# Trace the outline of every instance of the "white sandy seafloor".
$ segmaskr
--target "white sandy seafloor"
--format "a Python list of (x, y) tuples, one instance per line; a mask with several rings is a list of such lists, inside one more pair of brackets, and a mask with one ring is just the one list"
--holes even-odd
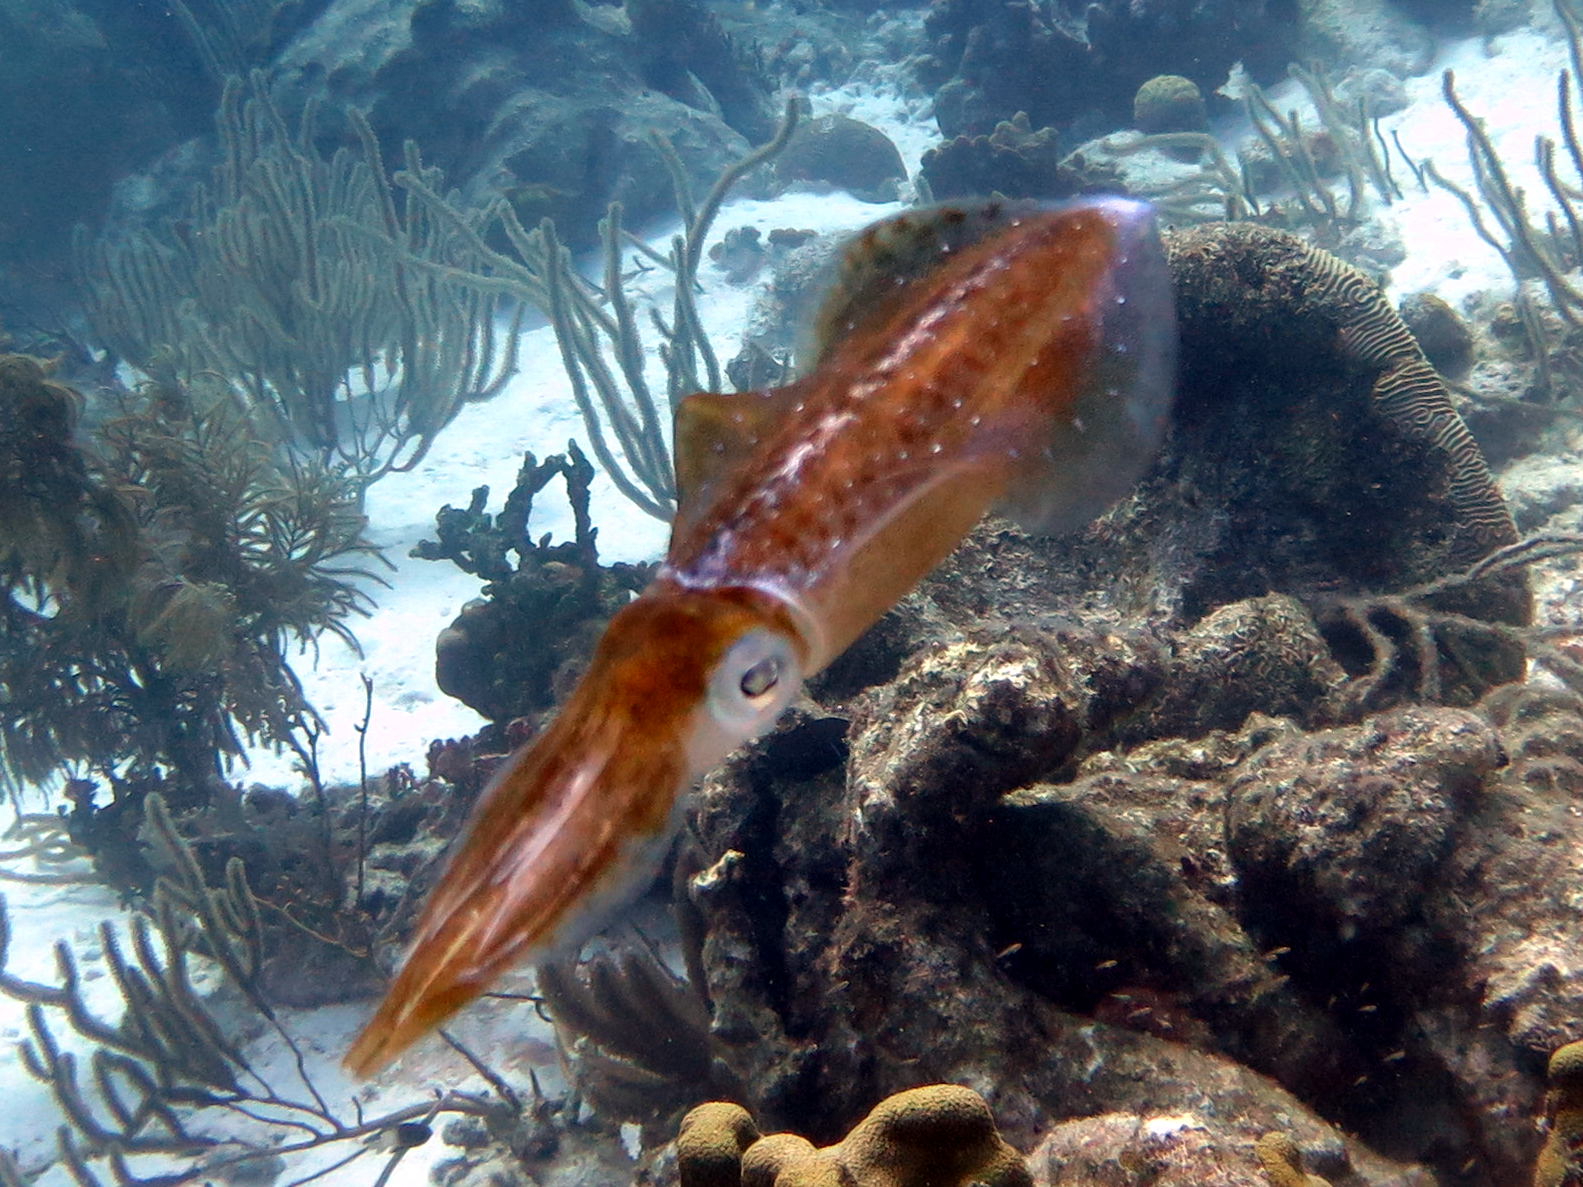
[[(474, 733), (482, 719), (436, 690), (433, 674), (433, 639), (477, 592), (479, 583), (450, 565), (409, 559), (407, 551), (432, 531), (435, 511), (444, 503), (465, 505), (474, 486), (489, 484), (492, 511), (512, 486), (525, 449), (543, 457), (588, 440), (567, 389), (552, 334), (540, 328), (525, 339), (519, 374), (499, 398), (464, 410), (414, 472), (383, 478), (367, 499), (372, 535), (394, 564), (389, 588), (372, 590), (375, 612), (354, 627), (364, 651), (358, 656), (330, 637), (297, 664), (307, 691), (330, 727), (319, 748), (322, 773), (329, 780), (356, 780), (364, 675), (373, 681), (374, 703), (366, 741), (371, 775), (404, 761), (421, 772), (430, 740)], [(1544, 193), (1531, 166), (1533, 136), (1554, 131), (1553, 83), (1564, 58), (1564, 43), (1523, 30), (1497, 39), (1450, 44), (1433, 70), (1408, 84), (1411, 108), (1386, 120), (1416, 157), (1431, 156), (1444, 176), (1471, 186), (1461, 128), (1439, 97), (1440, 70), (1453, 66), (1465, 105), (1483, 118), (1514, 172), (1534, 196)], [(1455, 199), (1439, 190), (1424, 195), (1406, 178), (1407, 198), (1379, 215), (1399, 232), (1409, 257), (1391, 276), (1394, 293), (1435, 288), (1454, 305), (1486, 292), (1509, 293), (1512, 281), (1497, 254), (1475, 236)], [(437, 1086), (484, 1091), (462, 1062), (431, 1043), (370, 1085), (355, 1088), (340, 1073), (337, 1061), (366, 1007), (345, 1006), (283, 1015), (307, 1055), (315, 1082), (347, 1124), (354, 1123), (353, 1092), (369, 1116), (424, 1099)], [(98, 887), (41, 888), (2, 883), (14, 930), (8, 968), (13, 975), (55, 983), (53, 944), (64, 940), (80, 953), (90, 999), (113, 1016), (120, 1000), (95, 958), (99, 920), (118, 916), (114, 899)], [(455, 1030), (516, 1086), (524, 1088), (535, 1064), (548, 1090), (560, 1083), (549, 1033), (529, 1010), (488, 1004), (466, 1015)], [(771, 202), (736, 201), (726, 205), (714, 227), (715, 237), (739, 225), (849, 231), (899, 209), (834, 194), (798, 193)], [(33, 1172), (53, 1160), (60, 1114), (46, 1090), (9, 1057), (0, 1057), (0, 1139)], [(894, 136), (910, 169), (938, 135), (924, 102), (873, 81), (813, 95), (815, 112), (840, 111), (876, 124)], [(664, 547), (666, 527), (626, 503), (602, 474), (593, 489), (593, 516), (605, 561), (655, 559)], [(700, 309), (723, 361), (735, 352), (758, 289), (731, 287), (706, 264)], [(281, 1041), (222, 993), (216, 1008), (245, 1028), (250, 1056), (283, 1095), (304, 1096)], [(564, 540), (570, 533), (569, 514), (558, 481), (536, 499), (531, 528)], [(297, 787), (300, 781), (284, 758), (265, 753), (234, 775), (240, 781)], [(456, 1154), (436, 1140), (410, 1153), (388, 1183), (423, 1184), (433, 1161)], [(319, 1180), (336, 1184), (374, 1183), (386, 1158), (373, 1153)], [(23, 1038), (27, 1026), (17, 1003), (0, 998), (0, 1045)], [(350, 1152), (341, 1143), (292, 1166), (279, 1182), (292, 1182)], [(285, 1128), (248, 1124), (253, 1140), (293, 1141)], [(38, 1180), (47, 1187), (71, 1181), (58, 1165)], [(675, 227), (655, 227), (650, 242), (664, 251)], [(660, 287), (646, 294), (668, 313), (669, 293)], [(663, 275), (650, 271), (644, 281), (657, 287)], [(656, 360), (652, 380), (664, 390)]]

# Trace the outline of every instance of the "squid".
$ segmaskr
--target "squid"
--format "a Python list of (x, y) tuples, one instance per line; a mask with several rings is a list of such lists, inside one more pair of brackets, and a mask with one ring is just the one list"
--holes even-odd
[(352, 1072), (371, 1075), (474, 998), (506, 970), (577, 941), (655, 871), (677, 827), (690, 783), (776, 723), (808, 677), (824, 668), (941, 561), (991, 509), (1045, 534), (1089, 522), (1128, 490), (1155, 455), (1171, 410), (1176, 338), (1170, 275), (1150, 207), (1107, 197), (1054, 207), (1000, 202), (908, 212), (864, 231), (845, 252), (832, 293), (815, 326), (813, 361), (803, 376), (774, 390), (688, 396), (675, 413), (678, 508), (666, 557), (649, 587), (612, 618), (581, 681), (543, 733), (511, 757), (482, 796), (467, 831), (423, 910), (407, 959), (345, 1060)]

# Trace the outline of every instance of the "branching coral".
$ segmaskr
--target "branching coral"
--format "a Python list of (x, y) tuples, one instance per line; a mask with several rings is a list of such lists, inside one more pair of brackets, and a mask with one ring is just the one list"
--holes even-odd
[[(1233, 168), (1218, 140), (1211, 133), (1196, 131), (1174, 131), (1144, 135), (1129, 143), (1114, 145), (1113, 150), (1118, 158), (1153, 149), (1197, 158), (1198, 172), (1184, 177), (1167, 188), (1151, 193), (1148, 198), (1165, 216), (1178, 225), (1204, 222), (1206, 210), (1214, 212), (1210, 217), (1238, 220), (1259, 212), (1249, 191), (1245, 175)], [(1076, 160), (1080, 154), (1074, 153), (1071, 159)]]
[[(48, 813), (19, 813), (16, 819), (0, 838), (16, 847), (0, 849), (0, 880), (38, 885), (71, 884), (81, 881), (81, 874), (65, 868), (87, 856), (85, 851), (70, 839), (65, 823), (60, 816)], [(22, 872), (9, 868), (10, 863), (26, 859), (54, 868), (35, 873)]]
[[(217, 119), (221, 160), (209, 187), (200, 187), (182, 225), (115, 243), (78, 239), (78, 267), (96, 334), (117, 354), (148, 373), (173, 365), (182, 380), (210, 371), (241, 387), (256, 411), (272, 414), (281, 433), (323, 458), (340, 458), (368, 478), (414, 465), (465, 403), (497, 394), (514, 369), (521, 311), (502, 338), (496, 333), (500, 296), (454, 283), (428, 265), (474, 267), (480, 259), (469, 240), (422, 203), (401, 201), (390, 185), (374, 132), (359, 113), (349, 115), (361, 148), (340, 150), (327, 160), (316, 150), (317, 110), (310, 107), (293, 133), (257, 74), (248, 87), (234, 80), (226, 89)], [(433, 193), (444, 185), (409, 144), (405, 170)], [(456, 215), (469, 230), (480, 224), (476, 215)]]
[[(1282, 114), (1268, 100), (1261, 89), (1250, 82), (1245, 84), (1244, 109), (1249, 123), (1292, 193), (1294, 220), (1329, 227), (1359, 220), (1370, 186), (1385, 205), (1402, 196), (1391, 175), (1375, 117), (1361, 97), (1353, 111), (1345, 110), (1321, 75), (1294, 65), (1289, 74), (1305, 88), (1320, 122), (1318, 133), (1347, 182), (1346, 206), (1340, 206), (1326, 181), (1314, 151), (1315, 136), (1305, 130), (1295, 110)], [(1248, 160), (1243, 160), (1243, 177), (1248, 177)]]
[(223, 85), (227, 77), (244, 73), (268, 55), (279, 22), (289, 9), (300, 9), (301, 5), (290, 5), (280, 0), (172, 0), (171, 12), (186, 33), (207, 70), (216, 82)]
[[(1525, 281), (1537, 276), (1548, 296), (1550, 307), (1569, 331), (1583, 329), (1583, 288), (1569, 274), (1583, 262), (1583, 144), (1579, 139), (1573, 90), (1583, 83), (1583, 7), (1575, 0), (1552, 0), (1568, 40), (1573, 69), (1559, 72), (1556, 82), (1557, 135), (1535, 138), (1535, 164), (1553, 205), (1540, 220), (1531, 212), (1527, 193), (1513, 179), (1483, 124), (1457, 96), (1454, 73), (1447, 69), (1442, 76), (1442, 95), (1465, 130), (1467, 153), (1477, 195), (1443, 177), (1430, 162), (1424, 165), (1424, 175), (1460, 201), (1477, 235), (1499, 253), (1517, 284), (1514, 305), (1536, 366), (1540, 390), (1554, 397), (1556, 377), (1552, 369), (1554, 345), (1539, 308), (1523, 287)], [(1563, 154), (1575, 177), (1571, 182), (1563, 178), (1559, 161)]]
[[(191, 1161), (157, 1180), (166, 1187), (213, 1178), (243, 1165), (300, 1156), (336, 1144), (345, 1149), (337, 1168), (384, 1148), (388, 1167), (428, 1137), (435, 1119), (447, 1113), (491, 1118), (518, 1105), (514, 1097), (497, 1101), (457, 1091), (418, 1101), (375, 1117), (343, 1118), (314, 1081), (300, 1045), (260, 992), (257, 978), (265, 951), (261, 909), (238, 862), (231, 863), (222, 889), (205, 886), (193, 851), (173, 828), (162, 801), (150, 796), (147, 815), (154, 834), (170, 852), (176, 876), (159, 881), (146, 914), (133, 915), (129, 927), (130, 953), (113, 924), (101, 924), (99, 939), (109, 971), (125, 1007), (118, 1022), (94, 1012), (83, 993), (85, 974), (69, 944), (56, 944), (58, 984), (31, 983), (4, 972), (9, 923), (0, 899), (0, 994), (28, 1003), (29, 1039), (22, 1044), (23, 1065), (52, 1092), (65, 1123), (58, 1130), (59, 1155), (78, 1184), (99, 1187), (104, 1162), (118, 1184), (144, 1182), (132, 1169), (140, 1156), (177, 1154)], [(257, 1018), (293, 1056), (292, 1084), (272, 1080), (230, 1036), (234, 1023), (221, 1020), (195, 982), (192, 951), (211, 959), (244, 996)], [(93, 1047), (86, 1066), (57, 1036), (56, 1018)], [(245, 1136), (216, 1138), (205, 1121), (227, 1115)], [(384, 1134), (383, 1144), (364, 1141)]]
[[(476, 488), (467, 509), (443, 507), (436, 517), (437, 541), (421, 541), (412, 554), (425, 560), (449, 560), (465, 571), (485, 579), (484, 598), (470, 602), (436, 641), (438, 686), (494, 722), (503, 722), (548, 708), (554, 701), (563, 669), (585, 663), (597, 630), (650, 578), (648, 566), (598, 564), (595, 529), (589, 515), (589, 487), (595, 471), (574, 442), (565, 453), (539, 461), (530, 453), (526, 456), (515, 486), (497, 515), (485, 511), (489, 488)], [(573, 540), (552, 544), (547, 534), (535, 542), (528, 528), (534, 497), (557, 476), (563, 477), (575, 524)]]
[(132, 769), (172, 773), (172, 795), (207, 796), (223, 756), (240, 753), (242, 738), (301, 747), (315, 719), (285, 656), (290, 644), (328, 630), (351, 640), (346, 622), (367, 604), (358, 582), (373, 576), (361, 562), (373, 556), (353, 485), (317, 464), (280, 459), (249, 409), (224, 385), (152, 386), (124, 398), (90, 450), (77, 426), (75, 397), (33, 361), (12, 355), (0, 361), (0, 461), (16, 481), (0, 484), (5, 502), (0, 550), (0, 765), (13, 780), (39, 780), (70, 764), (119, 776)]
[[(645, 374), (646, 355), (636, 310), (622, 283), (623, 252), (628, 244), (620, 204), (612, 204), (599, 227), (604, 247), (604, 282), (601, 288), (582, 278), (548, 219), (529, 232), (507, 203), (496, 203), (487, 220), (509, 242), (514, 255), (498, 251), (485, 241), (482, 227), (410, 167), (393, 178), (433, 217), (456, 233), (477, 256), (477, 264), (441, 265), (402, 253), (402, 258), (437, 277), (487, 295), (505, 293), (545, 310), (554, 325), (565, 369), (596, 460), (625, 497), (649, 514), (668, 522), (675, 510), (676, 494), (668, 432), (671, 415), (682, 398), (698, 390), (721, 391), (721, 368), (698, 315), (694, 292), (705, 240), (728, 190), (746, 174), (784, 149), (797, 123), (797, 106), (790, 102), (774, 138), (725, 170), (701, 202), (695, 200), (681, 160), (663, 137), (654, 138), (671, 177), (684, 232), (674, 238), (669, 256), (658, 255), (634, 239), (642, 255), (675, 274), (671, 321), (653, 313), (667, 378), (665, 410), (657, 404)], [(610, 446), (606, 434), (614, 436), (621, 457)]]

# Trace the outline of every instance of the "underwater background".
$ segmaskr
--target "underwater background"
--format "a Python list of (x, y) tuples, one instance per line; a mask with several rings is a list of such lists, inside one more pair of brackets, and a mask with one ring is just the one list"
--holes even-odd
[[(1583, 621), (1578, 606), (1583, 395), (1583, 4), (1569, 0), (215, 0), (0, 0), (0, 782), (8, 802), (0, 845), (0, 1184), (696, 1184), (1577, 1184), (1583, 1180), (1583, 799)], [(399, 963), (449, 847), (509, 754), (549, 729), (613, 616), (653, 580), (696, 457), (670, 430), (685, 396), (780, 388), (874, 331), (869, 315), (967, 249), (928, 237), (959, 217), (991, 238), (1001, 202), (1096, 202), (1117, 194), (1153, 204), (1169, 276), (1147, 318), (1175, 307), (1175, 400), (1159, 447), (1080, 479), (1126, 487), (1092, 522), (1049, 536), (994, 514), (685, 799), (676, 838), (589, 944), (517, 970), (390, 1067), (361, 1080), (341, 1064)], [(952, 298), (986, 333), (1018, 315), (990, 294)], [(839, 511), (809, 495), (808, 537)]]

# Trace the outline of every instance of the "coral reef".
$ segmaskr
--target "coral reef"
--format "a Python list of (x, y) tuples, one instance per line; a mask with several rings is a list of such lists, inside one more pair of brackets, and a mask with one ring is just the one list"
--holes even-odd
[(899, 183), (906, 181), (906, 168), (896, 147), (882, 131), (858, 120), (837, 113), (802, 121), (772, 165), (780, 184), (803, 183), (822, 184), (845, 190), (862, 199), (875, 202), (895, 201)]
[[(1063, 538), (1037, 542), (992, 522), (983, 526), (908, 600), (830, 669), (821, 687), (842, 695), (894, 675), (903, 659), (925, 641), (984, 620), (1038, 622), (1060, 612), (1126, 632), (1145, 622), (1206, 634), (1180, 654), (1214, 659), (1217, 629), (1236, 641), (1221, 662), (1249, 671), (1279, 691), (1279, 704), (1304, 705), (1317, 722), (1354, 700), (1375, 707), (1418, 696), (1466, 703), (1523, 671), (1521, 631), (1531, 615), (1522, 566), (1536, 558), (1515, 545), (1516, 530), (1475, 443), (1451, 406), (1450, 395), (1380, 291), (1356, 269), (1284, 232), (1248, 224), (1213, 224), (1167, 236), (1177, 290), (1182, 354), (1176, 411), (1160, 459), (1131, 495), (1091, 528)], [(1198, 685), (1166, 686), (1161, 702), (1211, 728), (1237, 725), (1237, 684), (1214, 679), (1211, 665)], [(1185, 725), (1140, 712), (1131, 740)], [(1275, 591), (1299, 600), (1295, 615), (1282, 603), (1250, 604)], [(1308, 671), (1298, 679), (1280, 635), (1288, 636)], [(1357, 678), (1340, 700), (1323, 693), (1344, 675)], [(1223, 620), (1209, 621), (1220, 608), (1247, 603)], [(1324, 640), (1311, 642), (1310, 615)]]
[[(1532, 1136), (1500, 1120), (1533, 1112), (1537, 1088), (1521, 1053), (1551, 1048), (1571, 1000), (1574, 873), (1563, 873), (1572, 840), (1541, 860), (1553, 892), (1518, 900), (1513, 862), (1537, 860), (1509, 813), (1535, 811), (1546, 780), (1571, 777), (1552, 735), (1572, 702), (1546, 711), (1415, 706), (1420, 698), (1467, 705), (1524, 671), (1525, 555), (1488, 470), (1418, 346), (1377, 288), (1354, 270), (1283, 232), (1230, 224), (1170, 236), (1185, 355), (1180, 400), (1160, 463), (1131, 496), (1091, 528), (1042, 542), (992, 521), (811, 688), (815, 701), (704, 782), (693, 825), (703, 855), (683, 900), (698, 922), (698, 973), (711, 1005), (710, 1053), (738, 1079), (753, 1117), (831, 1141), (874, 1099), (932, 1078), (981, 1090), (1012, 1142), (1047, 1144), (1033, 1165), (1053, 1182), (1130, 1182), (1141, 1166), (1171, 1183), (1267, 1184), (1255, 1143), (1277, 1131), (1303, 1149), (1305, 1174), (1358, 1184), (1426, 1182), (1422, 1160), (1474, 1182), (1502, 1182), (1532, 1163)], [(1504, 767), (1521, 727), (1523, 760)]]
[(90, 444), (76, 422), (81, 402), (34, 360), (9, 355), (0, 361), (0, 463), (14, 480), (4, 483), (5, 527), (0, 529), (0, 685), (10, 708), (0, 726), (0, 757), (8, 774), (25, 781), (46, 778), (68, 764), (130, 782), (164, 778), (169, 796), (200, 803), (217, 787), (221, 758), (240, 752), (243, 737), (305, 749), (316, 722), (286, 659), (290, 644), (328, 630), (352, 640), (347, 622), (367, 604), (357, 580), (377, 577), (360, 562), (373, 560), (354, 485), (320, 466), (281, 460), (258, 421), (227, 388), (156, 386), (123, 395)]
[[(692, 826), (700, 852), (677, 866), (687, 987), (653, 964), (599, 956), (581, 972), (551, 968), (541, 986), (583, 1092), (652, 1137), (679, 1103), (728, 1092), (771, 1123), (834, 1142), (874, 1100), (934, 1078), (978, 1089), (1051, 1182), (1122, 1182), (1145, 1167), (1162, 1183), (1265, 1185), (1274, 1166), (1357, 1185), (1424, 1182), (1423, 1161), (1472, 1183), (1501, 1182), (1533, 1159), (1533, 1136), (1500, 1120), (1533, 1112), (1538, 1090), (1523, 1054), (1555, 1045), (1572, 1001), (1576, 824), (1542, 801), (1583, 769), (1573, 700), (1493, 693), (1479, 710), (1411, 705), (1420, 698), (1466, 705), (1522, 672), (1528, 599), (1521, 575), (1539, 545), (1519, 542), (1486, 466), (1409, 331), (1361, 273), (1281, 232), (1219, 225), (1171, 237), (1185, 349), (1182, 396), (1161, 462), (1131, 497), (1096, 525), (1062, 539), (1035, 540), (993, 521), (811, 689), (815, 699), (705, 782)], [(467, 565), (501, 571), (526, 526), (483, 518), (482, 503), (454, 516), (446, 549)], [(726, 1110), (684, 1140), (727, 1167), (754, 1135), (742, 1113)], [(1527, 812), (1567, 843), (1538, 860), (1547, 892), (1517, 891), (1537, 862), (1517, 822)], [(1307, 1169), (1260, 1161), (1258, 1142), (1274, 1131), (1302, 1148)], [(1458, 905), (1470, 899), (1493, 905), (1475, 919)]]
[(1050, 127), (1032, 130), (1026, 113), (1019, 111), (1009, 120), (998, 123), (988, 135), (963, 134), (924, 152), (919, 173), (935, 199), (999, 194), (1009, 197), (1053, 199), (1072, 196), (1094, 183), (1092, 175), (1064, 164), (1057, 131)]
[[(1172, 967), (1207, 975), (1203, 1004), (1179, 1006), (1187, 1015), (1221, 1013), (1218, 1028), (1294, 1082), (1323, 1084), (1345, 1079), (1347, 1059), (1337, 1039), (1264, 963), (1258, 946), (1207, 903), (1184, 914), (1193, 893), (1138, 905), (1135, 926), (1120, 923), (1127, 899), (1096, 915), (1095, 906), (1129, 885), (1135, 898), (1164, 892), (1207, 854), (1196, 843), (1152, 855), (1141, 837), (1130, 852), (1100, 845), (1067, 814), (1039, 826), (1029, 810), (998, 803), (1000, 793), (1060, 765), (1061, 744), (1079, 735), (1081, 688), (1107, 684), (1097, 673), (1074, 677), (1065, 699), (1047, 683), (1077, 640), (1066, 636), (1040, 667), (1007, 647), (948, 647), (911, 665), (900, 681), (860, 703), (849, 732), (850, 770), (806, 718), (705, 785), (698, 824), (707, 851), (722, 856), (692, 883), (692, 897), (709, 923), (703, 954), (714, 1011), (714, 1050), (750, 1087), (754, 1111), (817, 1133), (837, 1127), (862, 1101), (928, 1077), (980, 1085), (1015, 1140), (1028, 1141), (1071, 1113), (1197, 1111), (1208, 1101), (1245, 1136), (1301, 1117), (1302, 1137), (1336, 1166), (1343, 1141), (1276, 1085), (1208, 1051), (1062, 1010), (1093, 1005), (1093, 997), (1058, 996), (1043, 975), (1107, 968), (1103, 984), (1149, 983), (1181, 989), (1164, 970), (1130, 965), (1129, 951), (1162, 954), (1168, 937), (1199, 936)], [(1081, 907), (1094, 928), (1095, 946), (1056, 952), (1045, 939), (1062, 930), (1062, 900)], [(1152, 792), (1145, 803), (1190, 806), (1204, 797)], [(1349, 1153), (1366, 1182), (1383, 1172), (1355, 1147)], [(798, 748), (806, 752), (796, 778), (779, 775)], [(1056, 876), (1078, 854), (1084, 859), (1070, 879)], [(1072, 803), (1087, 803), (1092, 789), (1072, 787)]]
[(1087, 5), (1081, 14), (1008, 0), (940, 0), (924, 18), (928, 50), (913, 63), (921, 82), (935, 92), (936, 117), (945, 137), (988, 133), (996, 123), (1024, 110), (1036, 126), (1053, 125), (1064, 132), (1077, 128), (1092, 133), (1125, 124), (1137, 89), (1155, 75), (1182, 74), (1207, 91), (1223, 83), (1233, 63), (1239, 60), (1260, 79), (1268, 76), (1292, 59), (1293, 38), (1300, 24), (1293, 0), (1238, 0), (1209, 4), (1191, 0), (1112, 0)]
[[(1319, 733), (1255, 716), (1245, 729), (1082, 754), (1126, 720), (1127, 695), (1148, 679), (1148, 653), (1117, 661), (1116, 639), (1059, 633), (1042, 642), (939, 644), (853, 705), (844, 758), (816, 717), (802, 717), (705, 785), (697, 825), (706, 851), (720, 856), (692, 881), (691, 898), (708, 923), (702, 954), (713, 1008), (713, 1050), (750, 1088), (753, 1111), (803, 1129), (829, 1129), (856, 1111), (858, 1092), (882, 1094), (924, 1075), (980, 1085), (1018, 1141), (1033, 1139), (1071, 1115), (1202, 1116), (1206, 1099), (1215, 1106), (1206, 1151), (1248, 1150), (1264, 1126), (1291, 1130), (1323, 1177), (1404, 1182), (1341, 1140), (1251, 1066), (1402, 1155), (1485, 1165), (1498, 1183), (1532, 1160), (1532, 1138), (1500, 1119), (1534, 1111), (1536, 1090), (1515, 1052), (1547, 1047), (1575, 1010), (1575, 850), (1583, 831), (1517, 771), (1503, 767), (1503, 739), (1483, 716), (1456, 709), (1404, 709)], [(1568, 838), (1540, 859), (1524, 831)], [(1404, 1132), (1393, 1124), (1401, 1109), (1418, 1118)]]
[[(648, 567), (623, 564), (608, 568), (598, 564), (595, 530), (588, 515), (589, 486), (595, 471), (573, 441), (566, 455), (554, 455), (541, 463), (528, 454), (501, 511), (494, 516), (484, 511), (489, 487), (477, 487), (467, 509), (443, 507), (436, 517), (437, 540), (420, 542), (411, 555), (425, 560), (447, 560), (486, 581), (482, 598), (470, 602), (436, 641), (436, 679), (440, 688), (496, 723), (547, 710), (575, 678), (608, 618), (649, 580)], [(528, 528), (534, 497), (557, 476), (563, 477), (574, 515), (575, 539), (552, 545), (547, 536), (535, 541)]]
[[(965, 1180), (1028, 1182), (990, 1117), (1030, 1154), (1034, 1182), (1246, 1187), (1515, 1183), (1539, 1157), (1536, 1183), (1565, 1183), (1578, 1137), (1569, 1039), (1583, 1010), (1579, 923), (1583, 709), (1575, 696), (1518, 681), (1541, 651), (1522, 574), (1531, 560), (1435, 365), (1452, 374), (1465, 347), (1433, 331), (1434, 308), (1397, 317), (1363, 274), (1289, 236), (1261, 228), (1216, 226), (1171, 237), (1184, 341), (1182, 398), (1160, 464), (1113, 514), (1068, 538), (1039, 541), (994, 521), (811, 689), (811, 699), (704, 785), (678, 875), (685, 982), (654, 957), (621, 952), (541, 970), (538, 1005), (555, 1018), (575, 1093), (610, 1121), (634, 1121), (651, 1152), (684, 1101), (731, 1096), (688, 1115), (675, 1148), (682, 1184), (909, 1181), (895, 1131), (948, 1119), (982, 1139), (991, 1164), (962, 1169)], [(439, 641), (440, 684), (498, 723), (483, 739), (435, 747), (428, 782), (407, 775), (296, 806), (268, 794), (225, 795), (163, 815), (151, 797), (226, 743), (221, 728), (295, 731), (312, 719), (288, 678), (229, 637), (217, 666), (213, 638), (309, 580), (280, 566), (234, 589), (222, 583), (223, 534), (208, 523), (155, 539), (175, 514), (213, 496), (171, 460), (223, 436), (228, 412), (188, 414), (171, 388), (136, 415), (177, 409), (180, 443), (120, 483), (110, 467), (150, 449), (130, 431), (95, 453), (74, 447), (75, 397), (18, 363), (24, 394), (0, 428), (0, 558), (86, 605), (120, 582), (137, 595), (116, 627), (173, 672), (257, 672), (275, 701), (206, 728), (183, 760), (139, 740), (103, 806), (80, 784), (65, 828), (161, 904), (122, 971), (155, 1037), (99, 1026), (171, 1065), (215, 1055), (185, 984), (182, 943), (208, 951), (267, 1013), (321, 983), (353, 989), (423, 889), (434, 856), (495, 762), (558, 697), (602, 621), (646, 576), (598, 564), (582, 455), (527, 460), (500, 512), (483, 489), (442, 515), (420, 555), (450, 560), (489, 584)], [(752, 53), (734, 56), (695, 3), (498, 5), (416, 2), (410, 43), (378, 70), (328, 69), (330, 87), (437, 79), (467, 137), (443, 137), (470, 169), (508, 167), (512, 206), (487, 246), (529, 243), (533, 218), (573, 213), (565, 242), (593, 237), (590, 192), (647, 196), (737, 142), (718, 129), (762, 116)], [(943, 120), (962, 132), (924, 163), (935, 192), (1053, 193), (1093, 182), (1057, 162), (1058, 133), (1125, 116), (1126, 95), (1090, 86), (1096, 74), (1176, 67), (1214, 15), (1253, 45), (1288, 12), (1279, 4), (1100, 3), (1088, 6), (945, 0), (931, 12)], [(651, 41), (641, 76), (704, 131), (668, 150), (583, 105), (500, 98), (501, 80), (526, 61), (592, 44), (592, 72), (626, 38)], [(105, 1064), (121, 1095), (100, 1103), (47, 1028), (34, 1021), (30, 1057), (76, 1125), (66, 1161), (202, 1132), (157, 1075)], [(637, 341), (619, 289), (622, 209), (609, 210), (604, 295), (579, 283), (548, 230), (522, 262), (586, 375)], [(526, 1150), (548, 1127), (505, 1092), (485, 1109), (458, 1095), (439, 1099), (462, 1143)], [(668, 511), (670, 457), (641, 447), (667, 415), (659, 393), (623, 445), (640, 499)], [(531, 502), (559, 475), (578, 514), (575, 538), (558, 544), (529, 534)], [(181, 1067), (183, 1092), (233, 1095), (247, 1074), (219, 1058)], [(1115, 72), (1103, 60), (1178, 16), (1189, 33)], [(411, 187), (386, 189), (441, 221), (466, 205), (426, 185), (414, 159)], [(1329, 128), (1300, 138), (1316, 179), (1350, 166)], [(424, 1110), (374, 1122), (394, 1148), (425, 1139), (440, 1121)], [(493, 42), (499, 50), (465, 80), (438, 50)], [(328, 1142), (368, 1128), (327, 1108), (303, 1121)], [(68, 961), (46, 1002), (84, 1030)], [(703, 235), (691, 231), (670, 261), (688, 295)], [(1316, 223), (1350, 214), (1327, 180), (1310, 195)], [(1551, 1050), (1548, 1144), (1528, 1128)], [(670, 338), (684, 386), (716, 366)], [(183, 706), (229, 706), (208, 683), (183, 693)], [(397, 127), (394, 98), (383, 95), (370, 132)], [(323, 614), (342, 617), (354, 603), (318, 586)], [(754, 1117), (810, 1136), (761, 1139)], [(329, 546), (360, 547), (351, 513)], [(743, 373), (771, 376), (785, 361), (765, 354)], [(143, 1102), (135, 1125), (114, 1114), (124, 1099)], [(270, 642), (302, 631), (277, 614)], [(688, 333), (686, 296), (668, 326)], [(1162, 138), (1161, 156), (1198, 148)], [(509, 273), (480, 253), (475, 271)]]
[(831, 1187), (835, 1184), (872, 1187), (1033, 1187), (1025, 1162), (999, 1138), (988, 1105), (973, 1089), (938, 1083), (900, 1092), (879, 1103), (842, 1141), (822, 1149), (791, 1133), (760, 1136), (749, 1114), (739, 1106), (718, 1102), (701, 1105), (683, 1120), (677, 1144), (679, 1178), (683, 1187)]

